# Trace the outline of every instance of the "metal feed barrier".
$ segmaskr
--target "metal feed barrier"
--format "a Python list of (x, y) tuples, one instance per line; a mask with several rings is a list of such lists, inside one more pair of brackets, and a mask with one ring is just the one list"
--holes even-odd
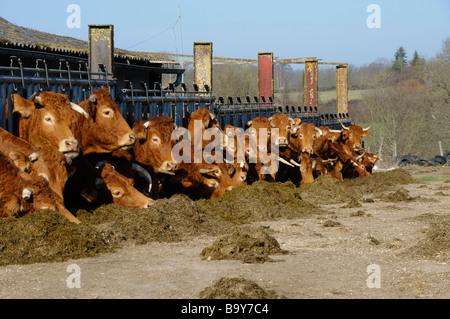
[[(181, 126), (183, 118), (189, 113), (203, 107), (208, 108), (217, 118), (222, 128), (228, 125), (244, 128), (246, 123), (256, 117), (269, 117), (277, 113), (284, 113), (292, 117), (302, 118), (302, 122), (312, 123), (317, 126), (324, 125), (336, 129), (340, 129), (340, 123), (347, 125), (351, 124), (348, 113), (334, 114), (320, 114), (317, 107), (308, 106), (276, 106), (272, 98), (258, 97), (251, 99), (248, 95), (245, 99), (228, 97), (226, 101), (223, 97), (216, 98), (207, 86), (200, 88), (195, 84), (192, 90), (188, 90), (183, 82), (178, 85), (171, 84), (165, 89), (158, 83), (149, 84), (142, 82), (136, 86), (132, 81), (126, 81), (122, 83), (112, 79), (113, 74), (106, 72), (90, 72), (86, 61), (80, 61), (77, 69), (71, 69), (68, 61), (61, 59), (59, 63), (59, 68), (55, 69), (48, 68), (46, 61), (42, 59), (37, 59), (34, 67), (24, 67), (20, 58), (13, 56), (10, 60), (10, 66), (0, 66), (0, 126), (13, 133), (17, 131), (12, 113), (11, 94), (16, 93), (28, 99), (34, 92), (51, 91), (66, 94), (70, 100), (76, 103), (86, 100), (95, 89), (107, 86), (113, 98), (119, 106), (124, 117), (130, 124), (133, 119), (147, 119), (160, 115), (172, 117), (177, 125)], [(8, 109), (4, 106), (8, 103)]]

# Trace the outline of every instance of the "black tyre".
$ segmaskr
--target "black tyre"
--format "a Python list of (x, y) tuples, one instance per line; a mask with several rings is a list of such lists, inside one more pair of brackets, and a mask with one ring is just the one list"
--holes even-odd
[(442, 165), (446, 163), (446, 157), (438, 155), (439, 156), (436, 156), (432, 159), (436, 162), (440, 163)]

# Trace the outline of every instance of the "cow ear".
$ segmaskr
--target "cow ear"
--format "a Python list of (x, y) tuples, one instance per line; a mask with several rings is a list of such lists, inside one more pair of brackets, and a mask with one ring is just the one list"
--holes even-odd
[(14, 112), (18, 113), (24, 118), (28, 118), (32, 115), (34, 110), (35, 110), (35, 105), (34, 103), (23, 98), (19, 95), (15, 93), (14, 92), (11, 96), (11, 100), (14, 106), (13, 111)]
[(363, 131), (362, 135), (360, 136), (363, 137), (367, 137), (370, 133), (370, 131), (366, 130), (368, 131)]
[(136, 135), (138, 140), (146, 140), (148, 135), (148, 129), (146, 128), (142, 125), (136, 125), (136, 126), (132, 128), (132, 132)]
[(236, 170), (235, 165), (234, 167), (234, 163), (232, 164), (226, 164), (227, 166), (228, 174), (232, 177), (234, 174)]

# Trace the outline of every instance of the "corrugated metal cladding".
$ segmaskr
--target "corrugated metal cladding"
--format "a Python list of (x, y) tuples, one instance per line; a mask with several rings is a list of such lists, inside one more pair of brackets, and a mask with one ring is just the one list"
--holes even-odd
[(262, 52), (258, 54), (258, 85), (259, 95), (260, 101), (263, 96), (267, 102), (268, 100), (274, 96), (274, 91), (273, 78), (274, 80), (273, 71), (273, 52)]

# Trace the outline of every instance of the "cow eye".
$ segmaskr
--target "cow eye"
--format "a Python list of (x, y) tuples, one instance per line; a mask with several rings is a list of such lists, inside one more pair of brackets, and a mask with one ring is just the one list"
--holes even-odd
[(123, 193), (121, 190), (117, 189), (118, 190), (114, 190), (111, 192), (114, 197), (121, 197)]
[(156, 144), (159, 144), (160, 143), (160, 139), (157, 137), (152, 137), (152, 142)]
[(113, 110), (112, 110), (108, 108), (104, 109), (102, 113), (104, 117), (110, 118), (113, 117), (114, 113)]
[(243, 183), (246, 179), (246, 176), (245, 175), (241, 175), (240, 178)]
[(286, 129), (287, 130), (289, 131), (291, 128), (290, 126), (287, 126)]
[(303, 138), (302, 134), (299, 134), (298, 136), (301, 140)]
[(221, 172), (220, 171), (216, 171), (215, 170), (214, 175), (219, 176), (221, 175)]
[(51, 116), (45, 116), (44, 119), (45, 122), (49, 124), (53, 124), (53, 121)]

